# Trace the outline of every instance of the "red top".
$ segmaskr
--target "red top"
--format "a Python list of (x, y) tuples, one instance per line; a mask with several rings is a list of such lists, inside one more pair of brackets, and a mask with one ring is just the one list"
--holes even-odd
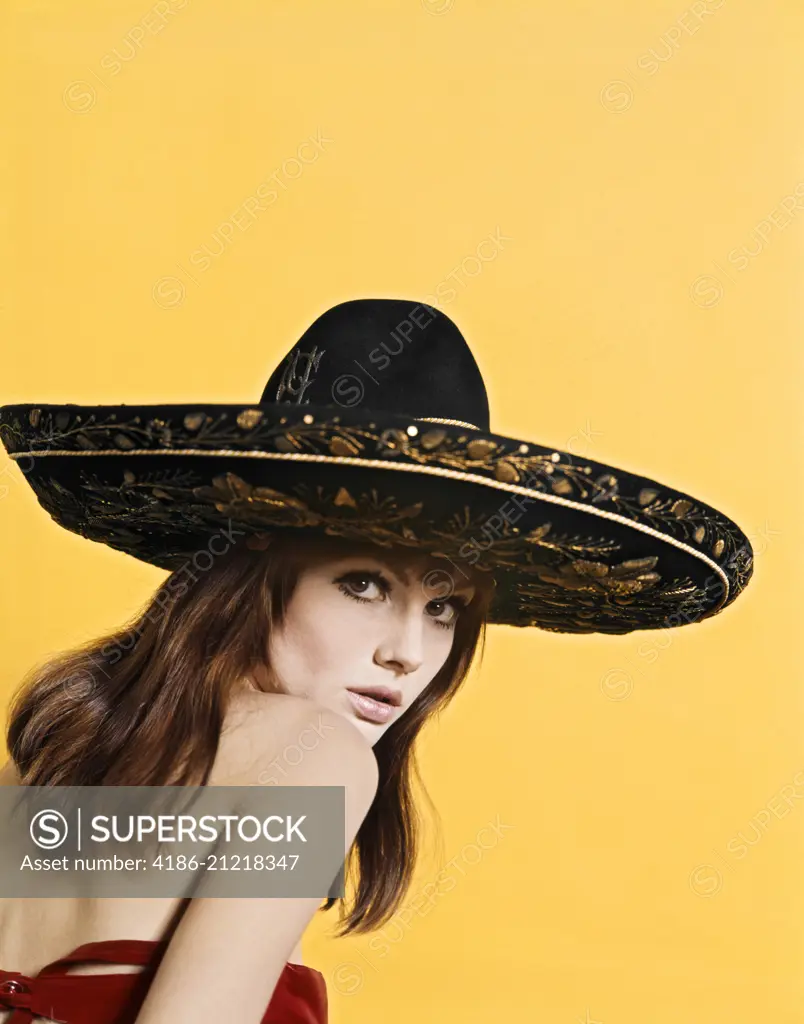
[[(158, 965), (167, 947), (167, 941), (129, 940), (122, 939), (83, 944), (68, 955), (47, 965), (33, 979), (18, 972), (0, 970), (0, 1008), (14, 1010), (7, 1024), (29, 1024), (37, 1016), (45, 1016), (67, 1024), (134, 1024)], [(324, 976), (318, 970), (287, 962), (260, 1024), (327, 1024), (327, 996)], [(85, 975), (66, 973), (68, 966), (79, 962), (100, 962), (148, 966), (141, 973)]]

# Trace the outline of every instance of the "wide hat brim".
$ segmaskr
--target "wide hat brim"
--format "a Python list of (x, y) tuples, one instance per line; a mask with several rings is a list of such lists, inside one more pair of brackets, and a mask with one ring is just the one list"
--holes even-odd
[(450, 579), (473, 567), (492, 573), (496, 584), (488, 621), (572, 633), (619, 633), (684, 625), (721, 612), (745, 587), (753, 570), (750, 541), (733, 521), (696, 498), (646, 478), (559, 450), (447, 422), (434, 422), (391, 413), (285, 403), (112, 406), (20, 404), (0, 407), (0, 438), (48, 513), (62, 527), (164, 569), (176, 570), (212, 556), (215, 535), (246, 536), (245, 544), (258, 549), (278, 532), (294, 537), (303, 529), (383, 545), (404, 545), (442, 558)]

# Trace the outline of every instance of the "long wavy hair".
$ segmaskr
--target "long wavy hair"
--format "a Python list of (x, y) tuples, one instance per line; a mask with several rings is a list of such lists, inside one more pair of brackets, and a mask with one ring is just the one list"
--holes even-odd
[[(121, 786), (206, 785), (214, 764), (227, 709), (236, 686), (266, 664), (271, 631), (280, 623), (301, 571), (323, 546), (344, 545), (338, 538), (279, 538), (261, 552), (236, 543), (190, 584), (176, 569), (135, 617), (120, 628), (52, 658), (28, 672), (12, 698), (6, 740), (21, 785)], [(354, 883), (354, 900), (348, 911), (342, 909), (337, 935), (373, 931), (391, 919), (410, 887), (418, 850), (421, 821), (413, 799), (413, 777), (432, 806), (415, 760), (414, 743), (426, 720), (446, 707), (463, 683), (476, 653), (482, 653), (491, 587), (472, 573), (478, 585), (472, 601), (459, 613), (447, 662), (404, 714), (373, 745), (379, 768), (378, 792), (346, 858), (347, 877)], [(321, 909), (329, 910), (337, 901), (330, 897)]]

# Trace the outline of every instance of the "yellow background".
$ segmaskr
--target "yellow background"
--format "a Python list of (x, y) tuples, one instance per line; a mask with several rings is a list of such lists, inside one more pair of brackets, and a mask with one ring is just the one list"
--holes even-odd
[[(404, 915), (380, 935), (334, 941), (334, 912), (319, 915), (304, 938), (305, 959), (327, 976), (332, 1024), (417, 1020), (728, 1024), (804, 1021), (804, 800), (781, 793), (804, 795), (799, 589), (801, 565), (800, 291), (804, 198), (801, 133), (804, 11), (798, 1), (681, 3), (647, 0), (483, 3), (479, 0), (353, 0), (349, 3), (182, 0), (148, 6), (126, 0), (5, 0), (2, 11), (4, 262), (0, 279), (1, 402), (255, 402), (277, 361), (319, 312), (360, 295), (423, 299), (451, 279), (457, 294), (441, 306), (466, 334), (488, 382), (494, 429), (644, 473), (704, 499), (737, 520), (756, 546), (757, 571), (745, 594), (719, 617), (674, 631), (579, 637), (492, 627), (483, 669), (421, 745), (424, 777), (443, 818), (443, 859), (423, 859)], [(2, 684), (6, 698), (35, 660), (114, 627), (143, 603), (166, 574), (54, 527), (6, 455), (2, 459)], [(275, 202), (244, 219), (244, 203), (278, 171)], [(472, 256), (495, 230), (507, 240), (478, 273)], [(229, 223), (227, 246), (202, 269), (197, 254)], [(425, 904), (443, 862), (452, 888)], [(295, 164), (302, 143), (322, 137), (315, 160)], [(483, 827), (497, 818), (508, 827), (495, 844)]]

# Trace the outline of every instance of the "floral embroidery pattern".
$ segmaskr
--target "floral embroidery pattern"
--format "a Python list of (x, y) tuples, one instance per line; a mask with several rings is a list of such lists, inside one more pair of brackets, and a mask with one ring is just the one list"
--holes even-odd
[[(128, 469), (121, 484), (112, 485), (82, 473), (81, 499), (55, 479), (31, 481), (43, 506), (63, 525), (91, 539), (101, 540), (139, 557), (147, 557), (149, 544), (156, 538), (157, 564), (176, 569), (201, 542), (204, 535), (219, 530), (223, 515), (248, 532), (246, 545), (256, 550), (266, 546), (273, 531), (312, 527), (334, 536), (384, 545), (402, 544), (460, 563), (462, 545), (482, 523), (465, 509), (444, 524), (430, 524), (423, 516), (423, 502), (402, 506), (393, 498), (372, 492), (355, 495), (342, 486), (332, 495), (319, 488), (298, 487), (296, 496), (250, 484), (231, 472), (197, 487), (194, 474), (151, 474), (139, 478)], [(512, 588), (503, 587), (495, 601), (491, 621), (536, 626), (564, 632), (626, 632), (665, 618), (674, 609), (676, 596), (696, 592), (690, 581), (663, 583), (655, 568), (657, 556), (628, 560), (611, 565), (595, 559), (617, 549), (612, 542), (554, 535), (549, 524), (543, 524), (525, 534), (505, 536), (488, 548), (476, 568), (517, 577)]]
[[(64, 450), (77, 453), (145, 451), (149, 454), (188, 448), (206, 452), (259, 450), (289, 456), (312, 455), (329, 461), (369, 459), (469, 474), (608, 511), (677, 539), (715, 560), (730, 578), (729, 604), (749, 581), (752, 570), (751, 549), (736, 526), (714, 510), (598, 464), (579, 464), (567, 453), (437, 425), (397, 427), (345, 424), (337, 414), (317, 422), (305, 405), (283, 404), (279, 413), (269, 408), (227, 407), (161, 409), (158, 417), (125, 406), (88, 413), (67, 408), (8, 407), (0, 413), (0, 437), (10, 453)], [(49, 461), (73, 462), (60, 456), (40, 460), (29, 480), (44, 507), (64, 526), (167, 567), (171, 557), (186, 556), (188, 537), (217, 528), (225, 515), (253, 530), (310, 527), (334, 535), (382, 544), (407, 544), (460, 561), (483, 521), (467, 507), (455, 512), (448, 522), (432, 521), (424, 500), (401, 504), (387, 493), (392, 481), (358, 495), (343, 486), (328, 494), (319, 487), (294, 487), (294, 495), (251, 484), (233, 472), (202, 481), (196, 473), (178, 469), (135, 476), (138, 455), (130, 455), (122, 483), (111, 483), (81, 470), (81, 490), (75, 492), (44, 472)], [(495, 599), (496, 620), (568, 631), (621, 632), (658, 625), (681, 606), (692, 619), (704, 617), (718, 597), (719, 581), (701, 588), (689, 579), (662, 579), (655, 556), (613, 562), (621, 545), (611, 538), (560, 535), (544, 520), (523, 533), (506, 522), (486, 551), (477, 552), (478, 567), (516, 577)], [(561, 518), (560, 506), (542, 502), (544, 517)], [(607, 531), (607, 520), (589, 516), (592, 529)], [(159, 527), (154, 553), (148, 556), (149, 536)]]

